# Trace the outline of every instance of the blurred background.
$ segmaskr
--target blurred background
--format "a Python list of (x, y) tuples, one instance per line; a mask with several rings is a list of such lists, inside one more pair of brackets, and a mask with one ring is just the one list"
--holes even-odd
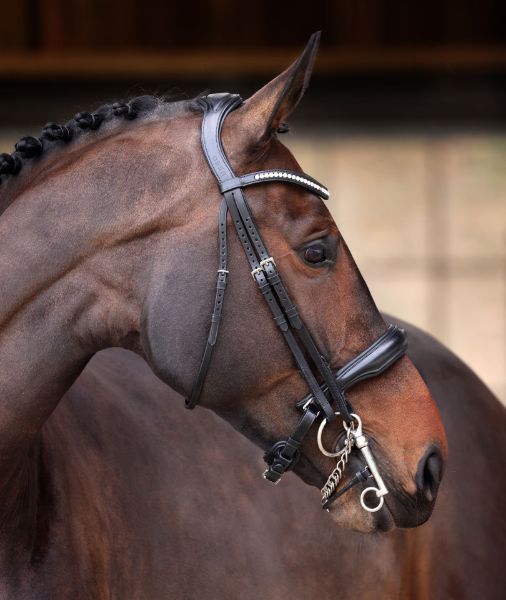
[(233, 0), (18, 0), (2, 3), (0, 25), (0, 151), (10, 151), (20, 135), (37, 134), (46, 122), (66, 120), (79, 110), (89, 110), (105, 101), (121, 99), (147, 92), (185, 97), (207, 90), (239, 92), (245, 97), (289, 65), (314, 30), (322, 30), (322, 47), (310, 89), (292, 122), (292, 132), (283, 139), (294, 151), (303, 168), (332, 188), (330, 208), (380, 307), (426, 329), (450, 347), (474, 369), (506, 403), (506, 4), (503, 0), (346, 0), (299, 2), (295, 0), (240, 2)]

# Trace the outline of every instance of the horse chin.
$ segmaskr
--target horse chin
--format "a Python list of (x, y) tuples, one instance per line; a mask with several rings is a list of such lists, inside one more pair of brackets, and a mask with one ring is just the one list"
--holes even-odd
[[(368, 512), (363, 509), (360, 503), (360, 495), (367, 484), (358, 485), (331, 504), (328, 511), (332, 519), (338, 526), (362, 533), (387, 532), (397, 528), (412, 528), (420, 526), (428, 520), (431, 515), (435, 502), (435, 495), (430, 503), (423, 499), (420, 494), (410, 495), (399, 486), (391, 482), (387, 476), (387, 486), (390, 491), (386, 496), (382, 508), (375, 512)], [(326, 479), (322, 472), (304, 453), (295, 467), (296, 474), (307, 484), (320, 489), (324, 484)], [(351, 454), (349, 462), (350, 470), (356, 472), (361, 463), (357, 461), (356, 457)], [(349, 480), (345, 478), (344, 485)]]
[[(396, 522), (386, 503), (379, 511), (372, 513), (364, 511), (360, 504), (360, 492), (355, 489), (333, 503), (328, 510), (330, 517), (338, 526), (361, 533), (374, 533), (379, 531), (386, 532), (396, 528)], [(320, 488), (324, 485), (325, 478), (322, 474), (305, 455), (302, 455), (300, 460), (295, 469), (296, 473), (306, 484)]]
[(350, 529), (359, 533), (366, 533), (387, 532), (396, 528), (396, 524), (392, 515), (385, 504), (379, 511), (372, 513), (364, 511), (360, 504), (358, 494), (356, 498), (351, 495), (340, 504), (338, 501), (330, 506), (329, 511), (329, 515), (336, 525), (343, 528)]
[[(352, 530), (361, 533), (370, 533), (391, 531), (397, 527), (395, 519), (386, 502), (379, 511), (372, 513), (365, 511), (360, 505), (360, 494), (363, 489), (358, 486), (353, 489), (330, 505), (328, 512), (332, 520), (340, 527)], [(324, 485), (326, 478), (323, 474), (306, 455), (302, 454), (300, 459), (295, 468), (296, 474), (308, 485), (320, 488)], [(351, 466), (355, 466), (355, 471), (360, 463), (352, 456), (349, 461)]]
[(397, 527), (402, 529), (406, 529), (418, 527), (424, 524), (431, 517), (435, 503), (435, 499), (430, 503), (425, 502), (417, 496), (412, 497), (400, 490), (394, 488), (390, 494), (385, 499), (385, 505), (388, 506), (388, 510)]

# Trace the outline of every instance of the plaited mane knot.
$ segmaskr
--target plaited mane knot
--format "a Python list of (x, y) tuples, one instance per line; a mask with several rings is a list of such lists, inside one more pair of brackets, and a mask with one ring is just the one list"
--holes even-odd
[(2, 153), (0, 156), (0, 174), (17, 174), (20, 170), (22, 166), (22, 162), (20, 158), (16, 155), (6, 154), (8, 153)]
[(37, 156), (41, 154), (43, 150), (43, 145), (41, 140), (32, 136), (27, 136), (22, 138), (15, 144), (15, 148), (18, 153), (24, 158), (32, 158)]
[(104, 119), (104, 115), (98, 113), (80, 112), (75, 115), (74, 119), (78, 127), (82, 129), (89, 129), (94, 130), (98, 129)]
[(137, 117), (137, 111), (133, 109), (130, 105), (123, 103), (119, 102), (115, 102), (112, 106), (112, 111), (115, 116), (121, 116), (127, 119), (131, 120)]
[(47, 123), (44, 127), (42, 131), (42, 138), (52, 141), (63, 140), (61, 141), (68, 142), (73, 136), (73, 130), (67, 126), (54, 123)]
[(128, 121), (154, 110), (164, 101), (152, 96), (140, 96), (127, 103), (123, 102), (116, 102), (112, 104), (105, 104), (92, 113), (88, 112), (78, 112), (73, 119), (64, 124), (49, 122), (43, 128), (40, 137), (27, 136), (20, 139), (15, 145), (16, 151), (12, 154), (0, 154), (0, 183), (8, 176), (18, 174), (23, 165), (23, 161), (40, 155), (56, 145), (48, 142), (62, 142), (67, 143), (77, 138), (82, 134), (99, 129), (103, 122), (118, 117)]

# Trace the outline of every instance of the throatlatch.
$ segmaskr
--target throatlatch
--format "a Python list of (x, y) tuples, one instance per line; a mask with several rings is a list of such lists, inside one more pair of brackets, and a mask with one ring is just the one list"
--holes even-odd
[[(308, 175), (284, 169), (273, 169), (235, 176), (221, 144), (221, 130), (226, 116), (243, 103), (241, 97), (233, 94), (211, 94), (197, 100), (203, 112), (201, 142), (207, 161), (218, 182), (222, 198), (218, 219), (219, 251), (215, 300), (209, 333), (195, 383), (185, 406), (192, 409), (199, 401), (219, 331), (228, 276), (227, 215), (230, 212), (237, 234), (249, 263), (252, 277), (266, 301), (302, 375), (308, 385), (311, 394), (296, 404), (302, 414), (292, 434), (276, 443), (264, 454), (267, 467), (263, 477), (277, 484), (283, 474), (294, 466), (299, 458), (301, 445), (317, 418), (323, 416), (318, 435), (319, 446), (324, 455), (338, 458), (336, 467), (322, 490), (322, 506), (326, 508), (352, 486), (372, 478), (376, 484), (365, 489), (359, 497), (363, 508), (372, 512), (380, 509), (383, 504), (383, 497), (388, 491), (377, 468), (366, 437), (363, 433), (361, 420), (353, 411), (345, 395), (346, 390), (364, 380), (381, 374), (405, 353), (407, 345), (404, 331), (393, 325), (369, 347), (335, 373), (321, 354), (283, 284), (274, 259), (269, 253), (255, 224), (242, 188), (275, 181), (296, 185), (312, 192), (324, 200), (329, 198), (328, 189)], [(329, 452), (322, 447), (321, 436), (326, 423), (337, 422), (337, 416), (343, 422), (345, 441), (342, 449)], [(365, 462), (363, 466), (339, 492), (338, 487), (353, 447), (359, 449)], [(374, 492), (380, 503), (371, 507), (366, 503), (366, 497)], [(317, 371), (323, 382), (320, 386), (312, 369)]]

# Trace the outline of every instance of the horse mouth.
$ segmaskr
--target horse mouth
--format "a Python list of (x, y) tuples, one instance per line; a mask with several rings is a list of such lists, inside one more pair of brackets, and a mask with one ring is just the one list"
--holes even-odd
[[(362, 533), (387, 532), (397, 528), (408, 528), (420, 525), (427, 520), (432, 511), (421, 511), (413, 505), (413, 500), (394, 486), (388, 484), (389, 492), (384, 498), (384, 502), (382, 508), (376, 512), (365, 512), (361, 506), (359, 498), (362, 491), (370, 485), (369, 480), (356, 486), (328, 506), (327, 511), (338, 525), (347, 526)], [(303, 453), (296, 468), (298, 475), (308, 484), (320, 488), (321, 490), (328, 476)], [(354, 450), (350, 456), (343, 479), (340, 483), (339, 488), (344, 487), (357, 471), (361, 469), (363, 465), (360, 455)]]

